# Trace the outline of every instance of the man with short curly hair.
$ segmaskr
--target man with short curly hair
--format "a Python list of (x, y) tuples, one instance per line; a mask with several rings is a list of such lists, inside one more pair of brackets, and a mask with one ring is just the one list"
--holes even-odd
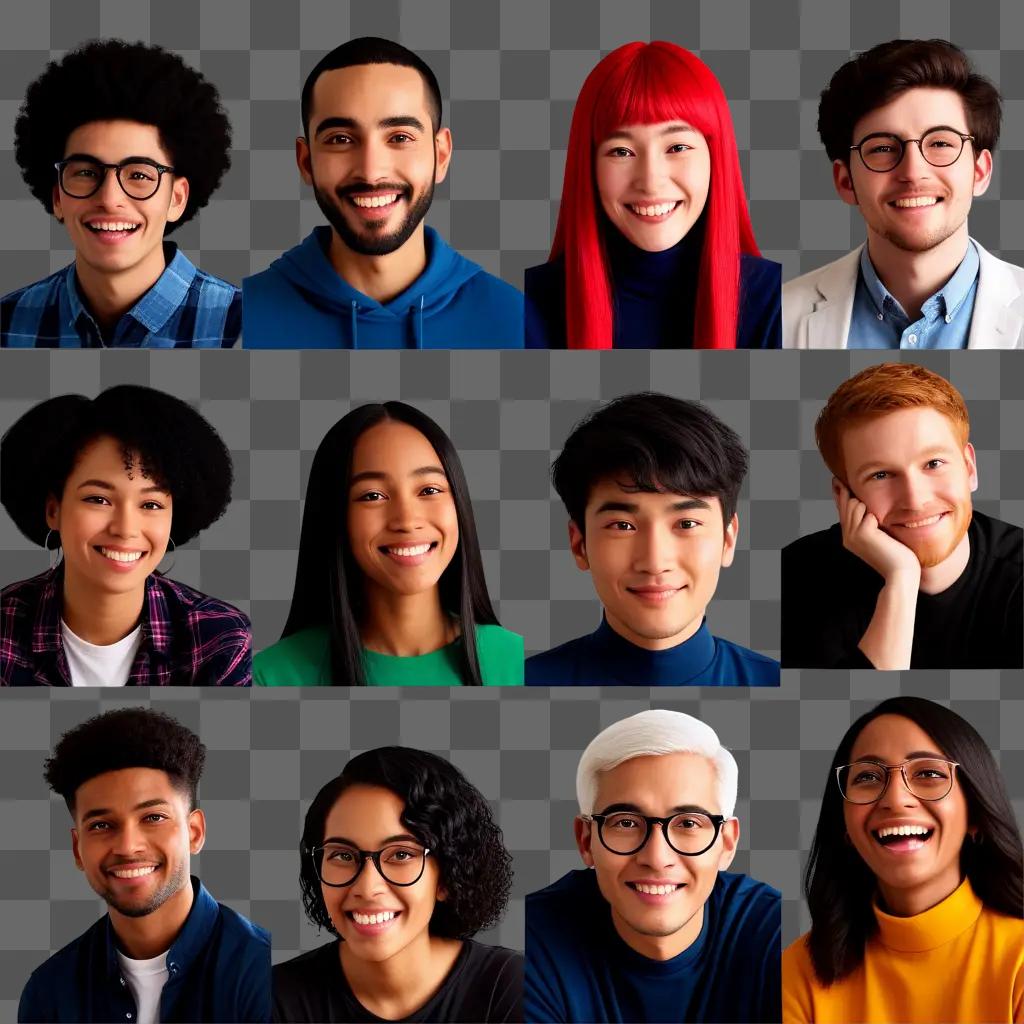
[(196, 268), (178, 247), (164, 238), (204, 207), (230, 165), (231, 128), (214, 86), (178, 56), (157, 46), (114, 40), (92, 42), (54, 62), (30, 85), (15, 125), (15, 157), (30, 191), (66, 229), (75, 251), (75, 262), (43, 280), (14, 291), (0, 300), (0, 347), (220, 348), (235, 345), (241, 327), (241, 294), (237, 287)]
[(108, 904), (109, 914), (34, 970), (22, 993), (18, 1021), (126, 1021), (136, 1024), (183, 1021), (267, 1021), (270, 1015), (270, 935), (236, 912), (216, 902), (188, 868), (205, 843), (206, 825), (203, 811), (197, 808), (197, 789), (207, 752), (199, 737), (169, 715), (134, 706), (95, 716), (64, 734), (44, 768), (46, 781), (65, 801), (72, 816), (72, 852), (90, 887)]

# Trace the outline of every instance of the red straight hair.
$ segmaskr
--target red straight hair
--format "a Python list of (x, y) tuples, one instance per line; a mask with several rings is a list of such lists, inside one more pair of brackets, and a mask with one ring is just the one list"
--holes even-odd
[(595, 180), (594, 155), (596, 145), (621, 127), (683, 120), (704, 135), (710, 151), (711, 182), (704, 212), (704, 238), (694, 323), (694, 348), (735, 349), (739, 296), (739, 254), (759, 255), (747, 208), (731, 116), (724, 93), (711, 70), (692, 53), (670, 42), (657, 41), (648, 44), (633, 41), (609, 53), (589, 74), (578, 97), (571, 124), (559, 216), (549, 261), (563, 255), (565, 266), (567, 347), (600, 350), (613, 347), (613, 324), (610, 276)]

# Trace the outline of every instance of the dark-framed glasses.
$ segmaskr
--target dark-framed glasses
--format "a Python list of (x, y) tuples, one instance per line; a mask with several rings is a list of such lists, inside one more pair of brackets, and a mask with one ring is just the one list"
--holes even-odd
[(409, 886), (415, 884), (423, 874), (430, 849), (408, 842), (390, 844), (377, 851), (365, 851), (348, 844), (330, 842), (307, 850), (312, 859), (317, 876), (323, 884), (335, 887), (345, 887), (354, 883), (368, 860), (372, 861), (378, 872), (388, 883), (398, 886)]
[(924, 160), (933, 166), (943, 167), (953, 165), (959, 158), (967, 141), (974, 142), (974, 136), (962, 133), (948, 126), (938, 126), (927, 130), (920, 139), (903, 139), (888, 133), (872, 133), (866, 136), (857, 144), (849, 148), (858, 152), (865, 167), (874, 172), (882, 173), (895, 169), (902, 161), (908, 144), (916, 144)]
[(581, 815), (582, 820), (596, 822), (600, 841), (605, 848), (618, 855), (627, 856), (639, 852), (648, 842), (653, 826), (660, 826), (667, 843), (676, 852), (685, 856), (694, 856), (704, 853), (714, 845), (724, 821), (728, 820), (725, 816), (700, 812), (683, 812), (667, 818), (650, 817), (633, 812), (622, 811), (606, 814)]
[(72, 198), (87, 198), (95, 194), (101, 187), (109, 170), (113, 170), (121, 188), (128, 197), (139, 200), (151, 198), (159, 190), (163, 173), (175, 173), (174, 168), (145, 158), (131, 158), (116, 164), (104, 163), (88, 156), (73, 156), (55, 163), (60, 190)]
[(873, 803), (880, 799), (889, 785), (892, 772), (898, 770), (908, 791), (920, 801), (939, 801), (950, 793), (959, 763), (947, 759), (928, 757), (916, 757), (896, 765), (886, 765), (875, 761), (863, 760), (836, 768), (836, 778), (844, 800), (857, 804)]

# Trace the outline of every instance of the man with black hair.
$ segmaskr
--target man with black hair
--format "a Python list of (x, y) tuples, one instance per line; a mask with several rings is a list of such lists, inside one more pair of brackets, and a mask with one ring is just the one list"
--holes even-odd
[(32, 193), (66, 228), (76, 256), (72, 265), (0, 299), (0, 347), (220, 348), (235, 345), (241, 326), (241, 294), (237, 287), (200, 270), (166, 236), (193, 217), (207, 203), (230, 164), (231, 129), (214, 86), (178, 56), (159, 47), (113, 40), (92, 42), (52, 63), (29, 87), (15, 126), (15, 158)]
[(590, 572), (605, 615), (596, 631), (526, 660), (526, 685), (780, 685), (778, 662), (710, 633), (705, 617), (722, 569), (733, 562), (739, 527), (736, 505), (748, 465), (748, 454), (737, 434), (701, 404), (654, 393), (642, 393), (620, 397), (593, 412), (574, 428), (552, 468), (553, 485), (567, 508), (570, 549), (579, 569)]
[(326, 55), (313, 69), (304, 83), (301, 104), (303, 135), (296, 139), (296, 159), (303, 181), (309, 186), (329, 226), (319, 227), (265, 270), (243, 281), (245, 348), (521, 348), (523, 344), (523, 297), (519, 291), (454, 251), (425, 220), (437, 185), (445, 180), (452, 153), (451, 131), (442, 125), (441, 92), (435, 75), (419, 56), (395, 42), (371, 36), (349, 40)]
[(964, 50), (945, 40), (897, 40), (880, 43), (839, 67), (820, 96), (818, 130), (832, 166), (834, 187), (842, 201), (859, 209), (866, 229), (866, 243), (843, 257), (787, 283), (783, 288), (783, 347), (819, 349), (1019, 349), (1024, 347), (1024, 269), (998, 259), (969, 236), (968, 219), (973, 199), (984, 194), (990, 185), (1001, 120), (1001, 96), (991, 81), (975, 72)]
[(270, 935), (215, 899), (189, 871), (190, 857), (202, 851), (206, 830), (204, 813), (197, 808), (197, 788), (207, 752), (198, 737), (170, 716), (135, 706), (96, 716), (66, 733), (45, 765), (46, 782), (64, 799), (72, 816), (72, 852), (92, 889), (108, 904), (109, 914), (37, 968), (23, 990), (18, 1013), (19, 1022), (127, 1021), (131, 1024), (208, 1021), (268, 1021), (270, 1016)]

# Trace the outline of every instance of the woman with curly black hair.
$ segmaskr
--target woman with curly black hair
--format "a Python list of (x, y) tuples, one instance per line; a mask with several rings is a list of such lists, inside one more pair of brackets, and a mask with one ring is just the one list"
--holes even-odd
[(232, 469), (231, 456), (214, 428), (187, 403), (149, 387), (119, 385), (91, 400), (77, 394), (54, 397), (31, 408), (5, 433), (0, 444), (0, 500), (19, 530), (32, 542), (61, 553), (49, 571), (3, 588), (0, 600), (0, 681), (4, 685), (120, 686), (125, 685), (251, 685), (251, 628), (248, 618), (236, 608), (168, 579), (157, 570), (166, 552), (184, 544), (223, 515), (231, 497)]
[(67, 230), (75, 250), (75, 263), (0, 300), (0, 347), (231, 347), (240, 333), (241, 297), (237, 287), (197, 269), (177, 247), (163, 239), (205, 206), (230, 165), (231, 128), (214, 86), (176, 55), (159, 47), (113, 39), (92, 42), (51, 63), (29, 87), (15, 126), (15, 157), (30, 191)]
[(452, 764), (433, 754), (403, 747), (383, 747), (356, 756), (317, 794), (306, 815), (301, 844), (300, 888), (307, 917), (315, 926), (333, 933), (338, 939), (274, 968), (274, 1020), (285, 1022), (369, 1022), (383, 1019), (422, 1022), (489, 1022), (522, 1020), (523, 956), (511, 950), (475, 942), (471, 936), (498, 923), (506, 908), (512, 881), (511, 861), (486, 799)]

